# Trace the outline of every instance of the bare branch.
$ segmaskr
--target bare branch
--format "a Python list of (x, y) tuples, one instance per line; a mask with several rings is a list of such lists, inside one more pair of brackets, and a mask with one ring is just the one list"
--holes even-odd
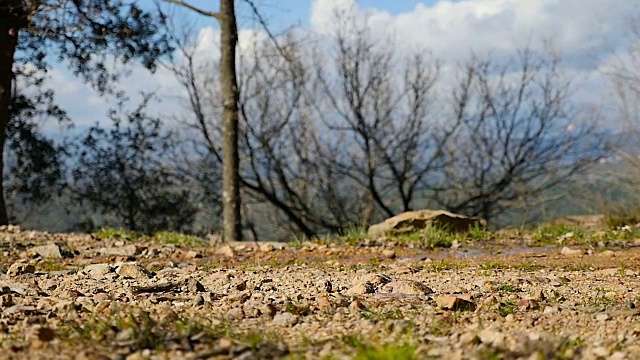
[(161, 0), (168, 3), (170, 3), (183, 7), (195, 12), (201, 15), (214, 18), (218, 20), (220, 20), (220, 13), (218, 12), (208, 11), (197, 7), (186, 2), (182, 0)]

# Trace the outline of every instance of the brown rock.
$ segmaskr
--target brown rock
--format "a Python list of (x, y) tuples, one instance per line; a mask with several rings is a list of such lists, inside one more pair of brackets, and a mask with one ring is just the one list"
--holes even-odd
[(331, 310), (332, 306), (328, 296), (324, 295), (320, 295), (316, 300), (317, 306), (321, 311), (326, 311)]
[(236, 308), (233, 308), (229, 310), (226, 314), (226, 317), (229, 319), (240, 320), (244, 319), (245, 315), (244, 310), (240, 307)]
[(387, 259), (395, 259), (397, 255), (395, 251), (391, 249), (387, 249), (382, 251), (382, 256)]
[(137, 280), (148, 279), (150, 276), (147, 270), (141, 266), (134, 262), (128, 263), (123, 264), (117, 268), (116, 272), (119, 276), (132, 278)]
[(227, 245), (223, 245), (216, 249), (215, 254), (224, 256), (228, 258), (233, 258), (237, 256), (236, 252), (231, 246)]
[(10, 266), (7, 273), (11, 276), (12, 275), (18, 275), (27, 274), (31, 273), (31, 274), (35, 273), (35, 269), (36, 270), (34, 265), (17, 262), (10, 265)]
[(351, 302), (349, 306), (349, 310), (353, 313), (358, 313), (362, 310), (366, 309), (366, 308), (359, 300), (355, 300)]
[(194, 279), (188, 279), (186, 283), (187, 287), (187, 291), (192, 292), (204, 292), (207, 290), (206, 289), (198, 280)]
[(522, 299), (517, 302), (517, 305), (520, 309), (525, 310), (531, 310), (538, 309), (539, 305), (537, 301), (533, 299)]
[(50, 328), (46, 327), (38, 327), (36, 328), (35, 328), (33, 333), (38, 340), (44, 342), (49, 342), (55, 339), (56, 335), (54, 330)]
[(440, 296), (436, 296), (435, 299), (436, 302), (440, 308), (448, 310), (460, 311), (473, 310), (475, 309), (475, 304), (471, 301), (459, 296), (444, 295)]
[(264, 316), (271, 318), (272, 318), (276, 315), (277, 311), (276, 307), (273, 304), (269, 303), (267, 304), (265, 304), (260, 307), (261, 315)]
[(479, 226), (486, 227), (486, 222), (480, 219), (467, 217), (462, 215), (456, 214), (441, 210), (420, 210), (406, 212), (390, 218), (381, 223), (373, 225), (368, 229), (368, 235), (372, 237), (378, 237), (391, 234), (410, 232), (434, 226), (446, 228), (451, 231), (460, 232), (468, 231), (469, 227)]

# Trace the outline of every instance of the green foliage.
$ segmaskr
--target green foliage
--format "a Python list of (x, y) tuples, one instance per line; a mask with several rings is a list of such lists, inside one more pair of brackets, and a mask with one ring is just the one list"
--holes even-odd
[(536, 228), (532, 236), (532, 239), (536, 245), (555, 245), (562, 236), (566, 236), (568, 234), (573, 234), (573, 236), (580, 236), (583, 230), (576, 226), (572, 226), (560, 224), (545, 224)]
[(476, 223), (474, 226), (469, 228), (469, 237), (471, 240), (478, 241), (487, 240), (491, 239), (492, 235), (492, 233), (486, 229), (488, 228), (486, 227)]
[(202, 247), (208, 245), (207, 241), (197, 236), (187, 235), (175, 232), (163, 231), (162, 232), (158, 232), (153, 235), (152, 240), (159, 243), (164, 244), (170, 244), (182, 246), (187, 247)]
[(485, 261), (480, 264), (479, 267), (482, 270), (491, 270), (500, 269), (505, 267), (504, 264), (501, 263), (496, 261)]
[(416, 353), (417, 347), (408, 343), (406, 344), (389, 344), (374, 346), (366, 346), (359, 349), (354, 357), (355, 360), (408, 360), (419, 359)]
[(508, 300), (504, 300), (497, 304), (497, 312), (503, 317), (508, 315), (514, 313), (517, 308), (516, 304), (512, 301)]
[(605, 224), (611, 229), (617, 229), (626, 226), (634, 225), (640, 223), (640, 211), (625, 211), (627, 212), (616, 213), (612, 213), (608, 214), (605, 218)]
[(100, 239), (114, 239), (128, 241), (135, 241), (139, 240), (142, 236), (140, 233), (119, 228), (102, 228), (97, 232), (93, 234)]
[(76, 199), (81, 202), (86, 202), (102, 213), (114, 216), (118, 221), (118, 225), (130, 230), (143, 232), (149, 234), (165, 230), (180, 231), (189, 229), (195, 220), (198, 210), (194, 204), (197, 200), (185, 180), (167, 167), (166, 158), (170, 156), (175, 141), (171, 134), (162, 130), (160, 120), (146, 115), (146, 109), (152, 97), (146, 94), (141, 104), (131, 112), (125, 111), (121, 102), (119, 111), (111, 111), (112, 127), (108, 129), (96, 125), (80, 138), (74, 155), (76, 164), (72, 172), (74, 181), (71, 188)]

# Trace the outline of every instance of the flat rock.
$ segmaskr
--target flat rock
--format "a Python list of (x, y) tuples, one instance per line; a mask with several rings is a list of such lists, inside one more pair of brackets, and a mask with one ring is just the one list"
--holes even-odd
[(566, 246), (562, 248), (560, 253), (565, 256), (576, 256), (583, 255), (584, 253), (582, 250), (578, 249), (572, 249)]
[(486, 222), (477, 218), (472, 218), (442, 210), (419, 210), (413, 211), (405, 212), (385, 220), (384, 222), (370, 226), (368, 230), (368, 235), (372, 237), (377, 237), (392, 234), (411, 232), (434, 226), (445, 228), (451, 231), (458, 232), (468, 231), (470, 227), (478, 226), (482, 227), (486, 227)]
[(116, 269), (116, 273), (121, 277), (127, 277), (132, 278), (137, 280), (148, 279), (150, 276), (147, 270), (142, 267), (136, 263), (132, 262), (133, 263), (125, 263), (121, 265)]
[(32, 248), (34, 252), (44, 258), (55, 258), (59, 259), (63, 258), (63, 253), (58, 245), (54, 244), (49, 244), (45, 245), (39, 246)]
[(82, 272), (89, 275), (93, 278), (98, 280), (103, 278), (109, 273), (113, 271), (113, 267), (109, 264), (99, 263), (101, 264), (92, 264), (85, 266)]

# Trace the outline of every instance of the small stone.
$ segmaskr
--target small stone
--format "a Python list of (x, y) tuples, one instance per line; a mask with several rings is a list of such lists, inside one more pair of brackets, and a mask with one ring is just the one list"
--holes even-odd
[(349, 296), (358, 295), (371, 294), (375, 292), (375, 288), (374, 285), (369, 282), (367, 282), (363, 283), (357, 284), (346, 291), (345, 294)]
[(7, 273), (11, 276), (11, 275), (34, 274), (36, 269), (34, 265), (17, 262), (10, 265), (10, 266)]
[(597, 347), (592, 350), (593, 354), (600, 358), (608, 358), (610, 354), (610, 351), (604, 347)]
[(240, 320), (244, 319), (245, 315), (245, 314), (242, 308), (231, 308), (226, 314), (226, 318), (236, 320)]
[(622, 360), (627, 359), (627, 353), (626, 353), (622, 351), (615, 351), (609, 358), (609, 360)]
[(125, 263), (121, 265), (117, 268), (116, 273), (121, 277), (126, 278), (126, 277), (135, 279), (137, 280), (148, 279), (150, 276), (147, 270), (141, 266), (134, 262), (129, 263)]
[(538, 289), (538, 290), (533, 291), (533, 292), (531, 295), (531, 299), (538, 301), (544, 301), (546, 298), (543, 292), (543, 291)]
[(478, 337), (475, 333), (471, 332), (467, 332), (462, 334), (461, 333), (459, 340), (462, 344), (476, 344), (480, 341)]
[(56, 335), (54, 330), (50, 328), (46, 327), (39, 327), (35, 329), (34, 334), (39, 341), (45, 342), (49, 342), (55, 339)]
[(327, 295), (321, 295), (316, 299), (317, 307), (322, 311), (327, 311), (331, 309), (332, 308), (331, 303)]
[(109, 264), (91, 264), (86, 266), (85, 266), (82, 272), (89, 275), (94, 279), (98, 280), (102, 279), (102, 278), (113, 270), (112, 266)]
[(583, 251), (578, 249), (572, 249), (568, 247), (564, 246), (566, 247), (563, 247), (560, 253), (565, 256), (574, 256), (583, 255)]
[(294, 325), (297, 324), (298, 320), (297, 316), (289, 312), (282, 312), (284, 313), (279, 313), (275, 315), (273, 319), (273, 323), (276, 325), (289, 327)]
[(606, 250), (600, 253), (600, 255), (604, 257), (615, 257), (616, 255), (614, 251), (610, 250)]
[(218, 340), (218, 342), (217, 347), (220, 349), (229, 349), (233, 346), (233, 342), (228, 338), (224, 337)]
[(605, 321), (609, 319), (611, 317), (607, 314), (605, 313), (601, 313), (596, 315), (596, 320), (599, 321)]
[(277, 311), (276, 307), (273, 304), (269, 303), (263, 305), (259, 308), (262, 316), (266, 316), (267, 317), (272, 318), (276, 315)]
[(386, 249), (382, 251), (382, 256), (387, 259), (395, 259), (397, 255), (395, 251), (391, 249)]
[(5, 294), (0, 296), (0, 307), (3, 308), (7, 308), (12, 306), (15, 305), (13, 298), (11, 294)]
[(259, 251), (262, 252), (271, 252), (275, 250), (275, 248), (273, 244), (269, 243), (264, 243), (259, 246)]
[(366, 309), (366, 307), (360, 301), (356, 300), (355, 300), (351, 302), (349, 306), (349, 310), (353, 313), (358, 313), (362, 310)]
[(195, 306), (197, 306), (204, 305), (205, 303), (204, 297), (202, 295), (198, 295), (192, 300), (192, 304)]
[(192, 250), (190, 251), (188, 251), (185, 255), (185, 257), (191, 259), (202, 258), (203, 256), (203, 255), (196, 251)]
[(472, 301), (463, 298), (459, 296), (443, 295), (441, 296), (436, 296), (435, 299), (436, 302), (439, 307), (446, 310), (460, 311), (473, 310), (475, 309), (475, 305)]
[(197, 280), (192, 278), (188, 280), (187, 281), (187, 291), (192, 292), (206, 292), (206, 288)]
[(228, 258), (233, 258), (237, 256), (235, 251), (231, 246), (227, 245), (224, 245), (215, 250), (215, 254), (224, 256)]
[(486, 328), (479, 333), (478, 336), (481, 342), (488, 345), (498, 348), (504, 346), (505, 335), (499, 331), (490, 328)]
[(247, 289), (247, 282), (243, 280), (244, 281), (240, 281), (233, 285), (233, 289), (234, 288), (239, 291), (243, 291)]
[(543, 314), (554, 314), (559, 312), (559, 308), (556, 306), (546, 306), (543, 311)]
[(50, 244), (46, 245), (38, 246), (31, 249), (37, 254), (44, 258), (55, 258), (59, 259), (63, 258), (63, 256), (61, 250), (59, 246), (55, 244)]
[(533, 299), (522, 299), (517, 302), (518, 309), (519, 308), (523, 310), (531, 310), (538, 309), (539, 305), (537, 301)]

